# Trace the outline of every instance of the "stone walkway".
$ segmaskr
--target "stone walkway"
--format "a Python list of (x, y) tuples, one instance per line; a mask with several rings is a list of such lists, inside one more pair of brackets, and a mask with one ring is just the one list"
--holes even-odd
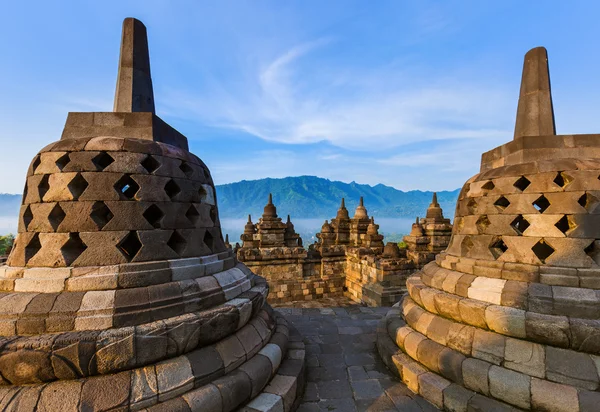
[(389, 372), (378, 356), (375, 344), (377, 323), (390, 308), (369, 308), (355, 305), (346, 307), (324, 308), (277, 308), (298, 330), (303, 335), (306, 346), (306, 370), (307, 381), (305, 393), (297, 412), (315, 412), (322, 411), (335, 412), (426, 411), (438, 410), (419, 396), (414, 394), (402, 383)]

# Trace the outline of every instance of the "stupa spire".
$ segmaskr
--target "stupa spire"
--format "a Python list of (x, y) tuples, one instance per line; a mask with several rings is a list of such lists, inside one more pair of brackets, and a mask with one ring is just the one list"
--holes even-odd
[(134, 18), (126, 18), (123, 23), (118, 73), (113, 112), (150, 112), (155, 113), (155, 108), (151, 75), (147, 35), (146, 28), (142, 22)]
[(538, 47), (530, 50), (525, 54), (515, 127), (514, 138), (525, 136), (534, 136), (555, 135), (556, 133), (551, 91), (547, 52), (544, 47)]

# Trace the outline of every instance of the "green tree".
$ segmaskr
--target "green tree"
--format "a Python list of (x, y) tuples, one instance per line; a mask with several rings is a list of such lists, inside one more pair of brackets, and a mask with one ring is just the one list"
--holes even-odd
[(11, 248), (14, 242), (14, 240), (15, 236), (13, 234), (9, 234), (4, 236), (0, 236), (0, 255), (4, 255), (6, 253), (7, 249)]

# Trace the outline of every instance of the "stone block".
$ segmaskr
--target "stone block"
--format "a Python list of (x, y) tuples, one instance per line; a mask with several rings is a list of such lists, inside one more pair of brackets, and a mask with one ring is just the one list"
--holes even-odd
[(595, 364), (590, 355), (570, 350), (546, 346), (546, 379), (556, 382), (592, 390), (596, 390), (598, 387), (599, 379), (597, 370)]
[(418, 376), (419, 386), (419, 393), (425, 398), (436, 406), (441, 409), (444, 407), (444, 390), (452, 383), (447, 380), (433, 373), (428, 372)]
[(249, 377), (243, 372), (239, 371), (235, 371), (212, 382), (219, 390), (221, 394), (223, 410), (234, 410), (243, 403), (250, 399), (251, 391), (251, 382)]
[(417, 332), (414, 332), (408, 335), (407, 335), (404, 341), (404, 350), (413, 360), (418, 360), (418, 348), (422, 341), (426, 340), (426, 337), (421, 334)]
[(474, 392), (468, 390), (456, 384), (452, 384), (445, 388), (443, 392), (444, 408), (449, 411), (454, 412), (467, 412), (469, 401), (474, 395)]
[(531, 383), (531, 379), (529, 376), (500, 367), (492, 365), (489, 371), (489, 378), (490, 394), (494, 397), (521, 408), (530, 409), (531, 403), (530, 397), (531, 391), (530, 387)]
[(113, 408), (126, 407), (129, 398), (131, 381), (130, 372), (121, 372), (121, 373), (109, 375), (101, 375), (92, 379), (89, 379), (84, 382), (79, 406), (80, 409), (91, 410), (108, 410)]
[(450, 329), (453, 323), (450, 321), (439, 316), (434, 316), (429, 324), (425, 333), (424, 334), (429, 338), (438, 343), (442, 345), (446, 345), (447, 340)]
[(275, 374), (281, 362), (283, 354), (279, 346), (274, 344), (269, 343), (262, 348), (259, 352), (259, 354), (265, 356), (270, 360), (272, 368), (272, 374)]
[(479, 329), (475, 329), (472, 350), (472, 356), (489, 362), (498, 365), (502, 363), (504, 359), (505, 345), (505, 337), (496, 333), (483, 331)]
[(504, 366), (509, 369), (524, 373), (528, 375), (543, 378), (545, 377), (545, 349), (543, 345), (538, 344), (522, 340), (507, 338), (506, 342)]
[(569, 385), (564, 385), (540, 379), (532, 378), (531, 383), (531, 407), (535, 410), (541, 410), (551, 412), (577, 412), (580, 410), (579, 406), (578, 393), (577, 389)]
[(459, 307), (459, 303), (461, 298), (456, 296), (445, 293), (440, 293), (435, 296), (434, 300), (436, 305), (437, 311), (439, 314), (447, 318), (454, 319), (461, 319), (460, 314)]
[(534, 312), (527, 312), (525, 321), (526, 325), (526, 332), (527, 338), (536, 342), (562, 347), (568, 347), (570, 339), (570, 331), (568, 318), (563, 316), (556, 316), (533, 313)]
[(469, 326), (453, 323), (450, 328), (448, 334), (447, 342), (447, 346), (452, 349), (456, 350), (468, 356), (471, 356), (473, 343), (474, 335), (476, 328)]
[(154, 365), (133, 370), (131, 376), (131, 389), (130, 400), (131, 404), (135, 404), (136, 408), (142, 408), (150, 406), (158, 402), (158, 390), (156, 373)]
[(571, 333), (570, 346), (575, 350), (590, 353), (600, 353), (600, 320), (590, 319), (575, 319), (573, 318), (569, 320)]
[(525, 311), (518, 309), (508, 307), (493, 305), (489, 305), (485, 311), (485, 318), (488, 328), (494, 331), (506, 335), (522, 338), (526, 338), (525, 315)]
[(217, 343), (215, 347), (224, 363), (225, 370), (226, 374), (241, 365), (246, 359), (246, 353), (241, 343), (236, 335), (232, 335)]
[(481, 301), (470, 299), (463, 299), (459, 302), (459, 306), (460, 318), (456, 320), (462, 319), (463, 322), (476, 327), (481, 328), (487, 329), (488, 326), (485, 319), (485, 314), (486, 308), (489, 304)]
[(269, 384), (265, 389), (264, 392), (274, 394), (280, 396), (283, 400), (285, 410), (291, 410), (293, 406), (298, 386), (296, 377), (287, 376), (283, 376), (278, 374), (273, 377)]
[(480, 360), (472, 358), (466, 358), (462, 364), (462, 374), (464, 382), (464, 387), (489, 396), (489, 382), (488, 377), (489, 371), (492, 365), (490, 363)]
[(240, 409), (240, 412), (254, 412), (258, 411), (263, 412), (285, 412), (283, 398), (277, 395), (269, 393), (262, 393), (247, 404), (244, 408)]
[(37, 403), (36, 411), (45, 412), (51, 412), (60, 410), (65, 411), (76, 410), (78, 406), (83, 383), (79, 381), (59, 381), (46, 386), (42, 391), (39, 399)]
[(222, 404), (223, 403), (220, 391), (214, 384), (208, 384), (186, 393), (182, 397), (193, 411), (214, 412), (222, 412), (223, 409)]
[(505, 279), (497, 279), (478, 277), (472, 283), (468, 290), (468, 296), (469, 298), (487, 302), (499, 305), (501, 302), (502, 291), (506, 281)]
[(445, 348), (445, 347), (429, 339), (424, 339), (418, 346), (417, 352), (417, 356), (416, 360), (423, 365), (434, 372), (439, 373), (439, 358), (440, 354)]
[(156, 364), (156, 370), (158, 393), (159, 401), (163, 401), (182, 394), (194, 388), (194, 378), (189, 360), (184, 356), (179, 356)]
[(410, 361), (402, 364), (402, 379), (409, 389), (415, 393), (419, 393), (419, 382), (418, 377), (423, 374), (427, 373), (427, 369), (424, 368), (415, 362)]
[(451, 381), (463, 385), (462, 364), (466, 358), (463, 354), (449, 348), (445, 348), (438, 354), (438, 366), (440, 374)]
[(268, 358), (262, 355), (257, 355), (238, 368), (249, 376), (252, 383), (252, 392), (251, 396), (254, 398), (262, 391), (269, 381), (272, 375), (272, 365)]

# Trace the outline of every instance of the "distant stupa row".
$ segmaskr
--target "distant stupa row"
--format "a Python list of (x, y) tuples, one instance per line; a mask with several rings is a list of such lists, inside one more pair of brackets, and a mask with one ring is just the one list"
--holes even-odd
[[(114, 113), (69, 113), (61, 139), (41, 150), (28, 170), (16, 241), (7, 265), (0, 268), (0, 409), (9, 411), (130, 411), (143, 409), (161, 411), (289, 411), (295, 408), (297, 396), (303, 392), (304, 345), (294, 329), (265, 303), (268, 292), (267, 282), (236, 261), (232, 251), (226, 248), (221, 234), (214, 184), (206, 164), (189, 152), (186, 138), (155, 115), (146, 33), (143, 23), (131, 18), (124, 20)], [(290, 358), (288, 348), (296, 349)]]
[(451, 235), (452, 227), (449, 220), (444, 218), (435, 193), (424, 219), (417, 218), (410, 235), (404, 238), (408, 245), (407, 249), (399, 249), (396, 243), (389, 243), (384, 247), (383, 238), (373, 217), (369, 217), (361, 197), (353, 217), (351, 219), (343, 198), (335, 218), (325, 222), (317, 236), (318, 241), (307, 249), (302, 246), (302, 240), (296, 232), (289, 216), (285, 224), (278, 215), (270, 194), (262, 216), (255, 225), (250, 216), (241, 236), (242, 245), (237, 245), (235, 249), (238, 259), (246, 264), (256, 273), (266, 278), (270, 286), (269, 303), (278, 304), (296, 301), (345, 296), (357, 302), (373, 306), (392, 306), (406, 291), (405, 283), (408, 276), (434, 259), (436, 254), (447, 247)]
[(600, 159), (600, 135), (556, 135), (553, 112), (546, 49), (537, 47), (526, 53), (513, 141), (483, 154), (480, 173), (468, 180), (459, 195), (452, 238), (447, 250), (407, 281), (408, 294), (398, 308), (388, 313), (378, 332), (378, 349), (387, 365), (415, 392), (446, 411), (504, 411), (527, 410), (562, 412), (592, 412), (600, 409)]

